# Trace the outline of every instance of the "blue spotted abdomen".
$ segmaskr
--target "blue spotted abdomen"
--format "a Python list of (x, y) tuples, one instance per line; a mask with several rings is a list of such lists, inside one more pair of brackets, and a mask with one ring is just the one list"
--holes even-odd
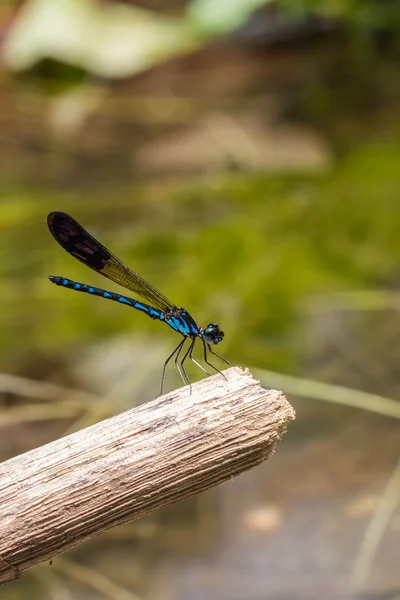
[(58, 276), (49, 276), (48, 279), (56, 285), (77, 291), (109, 299), (134, 308), (143, 312), (154, 319), (164, 320), (164, 314), (162, 311), (158, 310), (151, 306), (128, 297), (99, 288), (70, 280), (70, 279)]
[(49, 276), (48, 279), (58, 286), (115, 301), (122, 304), (132, 307), (146, 314), (153, 319), (157, 319), (166, 323), (175, 331), (187, 337), (195, 337), (200, 335), (200, 330), (191, 316), (185, 309), (173, 307), (164, 312), (142, 302), (136, 300), (132, 298), (89, 285), (81, 283), (59, 276)]

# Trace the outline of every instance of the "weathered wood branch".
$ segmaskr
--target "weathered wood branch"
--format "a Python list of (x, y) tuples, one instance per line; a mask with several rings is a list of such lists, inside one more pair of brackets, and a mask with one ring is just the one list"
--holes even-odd
[(225, 371), (227, 382), (218, 375), (203, 380), (194, 385), (191, 396), (187, 387), (177, 390), (138, 407), (0, 464), (0, 583), (14, 579), (24, 570), (93, 537), (106, 529), (139, 517), (157, 508), (196, 494), (258, 464), (270, 456), (288, 424), (294, 417), (294, 412), (281, 392), (263, 389), (249, 374), (236, 367)]

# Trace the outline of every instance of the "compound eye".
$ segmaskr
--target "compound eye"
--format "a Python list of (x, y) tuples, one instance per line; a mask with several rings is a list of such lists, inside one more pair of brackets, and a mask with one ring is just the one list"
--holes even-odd
[(217, 344), (223, 339), (224, 333), (220, 330), (218, 325), (214, 323), (210, 323), (204, 331), (203, 334), (203, 338), (206, 343), (210, 343)]

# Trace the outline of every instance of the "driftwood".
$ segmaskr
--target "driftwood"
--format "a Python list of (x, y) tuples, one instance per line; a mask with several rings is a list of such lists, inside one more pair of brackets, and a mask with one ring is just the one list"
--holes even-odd
[(263, 389), (249, 373), (235, 367), (225, 371), (227, 382), (219, 375), (207, 378), (194, 385), (192, 395), (187, 387), (175, 391), (121, 414), (7, 461), (0, 465), (0, 583), (17, 578), (23, 570), (52, 557), (116, 525), (127, 522), (164, 505), (170, 504), (198, 493), (258, 464), (270, 456), (288, 424), (294, 417), (294, 412), (281, 392)]

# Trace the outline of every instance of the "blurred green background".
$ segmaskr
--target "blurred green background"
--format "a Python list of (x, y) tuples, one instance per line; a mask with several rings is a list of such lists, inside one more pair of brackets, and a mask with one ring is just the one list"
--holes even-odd
[[(284, 389), (298, 416), (269, 462), (198, 497), (109, 532), (43, 566), (26, 571), (22, 579), (2, 587), (2, 599), (260, 600), (362, 598), (398, 598), (400, 593), (400, 410), (399, 397), (400, 269), (400, 134), (399, 11), (395, 1), (235, 0), (150, 1), (30, 0), (1, 3), (0, 156), (0, 456), (4, 460), (156, 396), (163, 362), (178, 342), (169, 329), (122, 307), (52, 286), (45, 277), (51, 273), (107, 288), (105, 281), (63, 252), (47, 231), (46, 216), (52, 210), (68, 211), (123, 260), (197, 318), (203, 326), (215, 320), (226, 333), (218, 351), (234, 364), (248, 368), (267, 386)], [(167, 373), (166, 391), (181, 384), (172, 367)], [(76, 389), (91, 393), (92, 401), (77, 400)], [(203, 374), (189, 367), (194, 381)]]

